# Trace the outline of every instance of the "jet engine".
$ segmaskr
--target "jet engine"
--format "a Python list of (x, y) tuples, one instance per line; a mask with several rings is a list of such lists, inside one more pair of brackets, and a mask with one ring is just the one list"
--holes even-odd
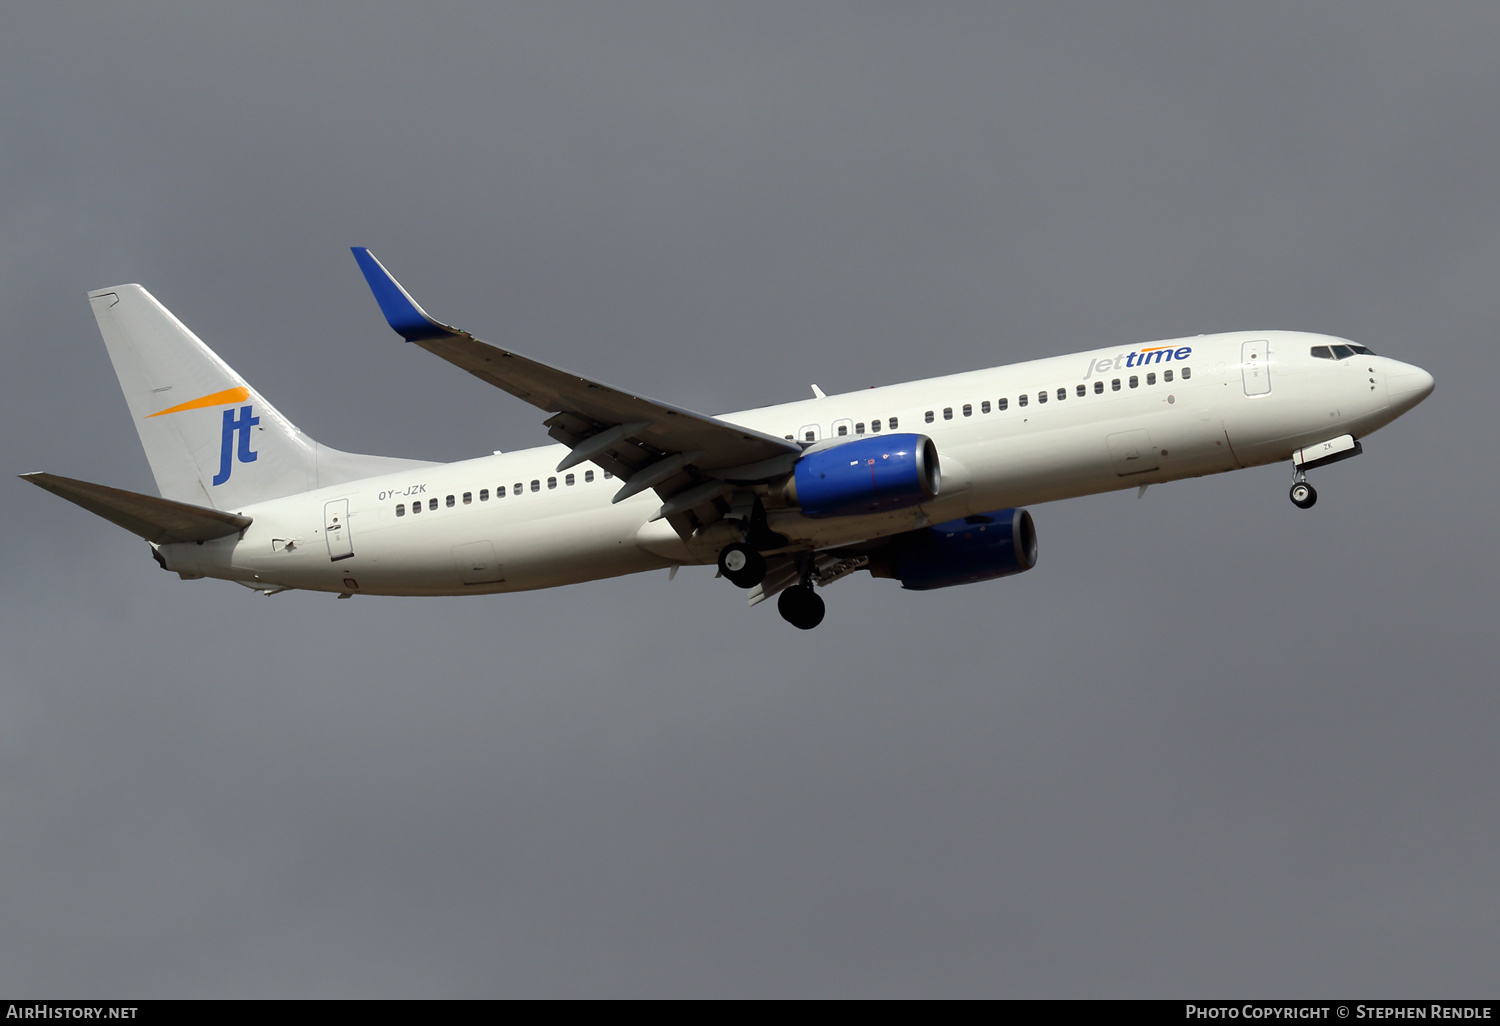
[(1034, 567), (1037, 556), (1037, 538), (1032, 517), (1025, 509), (1007, 509), (946, 522), (898, 536), (869, 554), (871, 575), (897, 579), (908, 590), (929, 590), (989, 580), (1024, 572)]
[(911, 433), (895, 433), (861, 437), (832, 447), (810, 451), (799, 459), (786, 486), (786, 498), (807, 517), (822, 518), (885, 512), (915, 505), (937, 497), (942, 479), (936, 446), (928, 436)]

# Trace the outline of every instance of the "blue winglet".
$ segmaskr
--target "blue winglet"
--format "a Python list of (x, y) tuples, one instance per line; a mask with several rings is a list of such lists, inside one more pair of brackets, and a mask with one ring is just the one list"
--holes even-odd
[(391, 328), (408, 341), (445, 338), (459, 333), (455, 330), (434, 320), (421, 308), (366, 247), (351, 247), (352, 252)]

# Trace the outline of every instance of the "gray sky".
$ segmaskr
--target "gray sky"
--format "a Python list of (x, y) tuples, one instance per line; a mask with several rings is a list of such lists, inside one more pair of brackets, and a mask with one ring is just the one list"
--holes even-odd
[(539, 413), (392, 336), (346, 249), (368, 244), (436, 316), (528, 353), (705, 412), (737, 409), (1024, 359), (1208, 331), (1280, 327), (1343, 334), (1435, 373), (1433, 398), (1365, 443), (1364, 457), (1317, 473), (1318, 508), (1292, 508), (1287, 465), (1038, 507), (1041, 564), (1021, 578), (919, 595), (860, 574), (830, 590), (826, 624), (802, 634), (702, 568), (505, 597), (407, 600), (276, 595), (162, 574), (138, 539), (17, 480), (7, 487), (0, 603), (0, 992), (78, 996), (967, 995), (1022, 996), (1493, 996), (1500, 955), (1496, 557), (1492, 541), (1500, 307), (1500, 5), (1356, 1), (1316, 3), (318, 5), (28, 4), (8, 10), (0, 44), (1, 465), (154, 490), (83, 293), (140, 281), (312, 436), (339, 448), (445, 461), (546, 442)]

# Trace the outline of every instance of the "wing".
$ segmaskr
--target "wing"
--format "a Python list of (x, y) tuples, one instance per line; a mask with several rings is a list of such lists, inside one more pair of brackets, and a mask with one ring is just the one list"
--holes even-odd
[(665, 502), (654, 519), (668, 518), (681, 533), (680, 519), (696, 509), (700, 522), (709, 506), (733, 490), (733, 484), (762, 481), (788, 472), (802, 450), (795, 442), (627, 392), (481, 341), (466, 332), (431, 318), (365, 247), (353, 247), (353, 253), (389, 325), (404, 338), (497, 387), (553, 415), (545, 422), (550, 436), (573, 450), (558, 466), (559, 471), (590, 461), (624, 481), (613, 501), (617, 502), (653, 487)]

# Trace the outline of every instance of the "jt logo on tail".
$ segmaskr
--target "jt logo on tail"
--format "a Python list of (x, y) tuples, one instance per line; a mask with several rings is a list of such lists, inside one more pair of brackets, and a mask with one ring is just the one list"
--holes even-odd
[(221, 485), (229, 480), (236, 451), (234, 440), (235, 433), (239, 435), (237, 451), (238, 462), (249, 463), (258, 460), (258, 453), (250, 451), (250, 429), (260, 423), (260, 418), (252, 416), (252, 406), (246, 405), (236, 410), (227, 408), (222, 414), (221, 459), (220, 469), (211, 481), (213, 485)]

